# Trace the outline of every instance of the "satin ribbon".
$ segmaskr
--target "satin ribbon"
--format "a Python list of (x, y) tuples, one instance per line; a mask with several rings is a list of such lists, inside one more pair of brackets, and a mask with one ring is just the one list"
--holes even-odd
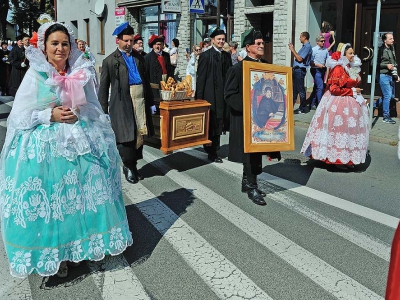
[(62, 104), (70, 108), (74, 108), (78, 106), (83, 105), (87, 103), (86, 98), (82, 84), (80, 82), (86, 80), (86, 74), (84, 70), (80, 69), (80, 70), (68, 76), (62, 76), (57, 73), (53, 73), (52, 78), (55, 83), (62, 89), (60, 95), (62, 102)]

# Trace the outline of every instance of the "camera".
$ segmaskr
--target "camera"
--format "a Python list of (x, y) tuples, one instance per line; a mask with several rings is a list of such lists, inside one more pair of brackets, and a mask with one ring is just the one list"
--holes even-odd
[(397, 64), (396, 64), (391, 71), (391, 75), (393, 80), (396, 81), (398, 80), (398, 75)]

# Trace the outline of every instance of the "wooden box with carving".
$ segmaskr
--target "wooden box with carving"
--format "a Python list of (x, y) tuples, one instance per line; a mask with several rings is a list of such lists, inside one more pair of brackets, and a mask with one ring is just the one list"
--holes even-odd
[[(176, 150), (211, 143), (208, 139), (209, 119), (209, 114), (210, 104), (204, 100), (185, 100), (181, 101), (160, 101), (159, 104), (160, 118), (159, 122), (160, 126), (159, 131), (161, 143), (161, 149), (164, 154), (169, 154)], [(156, 121), (153, 117), (154, 124), (156, 128)]]

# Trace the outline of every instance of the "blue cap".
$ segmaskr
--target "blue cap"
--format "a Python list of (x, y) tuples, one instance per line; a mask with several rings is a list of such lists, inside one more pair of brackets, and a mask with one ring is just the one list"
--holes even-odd
[(125, 22), (118, 26), (114, 31), (112, 35), (118, 36), (122, 31), (128, 27), (129, 23), (128, 21), (126, 22)]

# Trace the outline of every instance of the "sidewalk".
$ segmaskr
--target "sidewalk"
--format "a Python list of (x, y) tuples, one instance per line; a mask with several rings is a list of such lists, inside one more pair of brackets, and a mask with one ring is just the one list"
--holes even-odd
[[(382, 117), (373, 117), (372, 122), (372, 128), (370, 132), (370, 141), (372, 141), (387, 144), (394, 146), (398, 146), (399, 138), (398, 134), (399, 132), (400, 118), (393, 118), (396, 122), (396, 124), (391, 124), (383, 123)], [(303, 127), (308, 128), (314, 114), (316, 110), (312, 110), (306, 114), (294, 114), (294, 122), (295, 126)], [(299, 106), (296, 104), (295, 109)]]

